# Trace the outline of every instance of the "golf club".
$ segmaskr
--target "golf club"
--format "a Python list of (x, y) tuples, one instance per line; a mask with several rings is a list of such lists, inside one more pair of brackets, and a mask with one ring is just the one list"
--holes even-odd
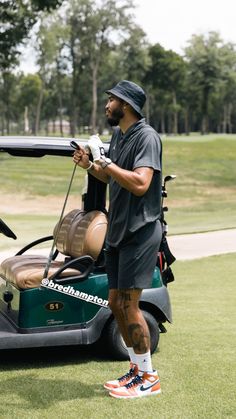
[[(72, 184), (76, 169), (77, 165), (75, 162), (72, 173), (68, 188), (63, 206), (58, 224), (58, 226), (55, 234), (50, 252), (46, 266), (44, 272), (43, 278), (47, 278), (48, 273), (52, 260), (54, 252), (54, 249), (58, 234), (62, 221), (64, 215), (65, 209)], [(72, 146), (72, 144), (70, 145), (74, 148), (78, 148), (80, 147), (74, 141), (75, 145)]]

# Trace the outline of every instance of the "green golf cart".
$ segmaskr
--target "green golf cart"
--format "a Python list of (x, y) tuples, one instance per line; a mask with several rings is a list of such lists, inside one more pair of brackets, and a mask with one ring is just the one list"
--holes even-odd
[[(108, 304), (108, 285), (104, 255), (104, 244), (107, 228), (106, 185), (88, 174), (87, 189), (82, 197), (83, 207), (74, 209), (64, 214), (49, 235), (38, 239), (3, 260), (0, 265), (0, 350), (27, 348), (89, 345), (96, 342), (101, 344), (114, 359), (128, 359), (126, 348)], [(170, 266), (175, 260), (168, 247), (166, 236), (166, 222), (164, 218), (165, 207), (163, 205), (163, 238), (161, 248), (157, 255), (157, 265), (153, 275), (152, 288), (143, 290), (140, 301), (140, 305), (150, 329), (152, 353), (156, 350), (159, 340), (159, 334), (166, 331), (164, 323), (172, 321), (171, 306), (167, 285), (174, 277)], [(64, 159), (73, 156), (72, 139), (39, 137), (0, 137), (0, 159), (3, 152), (18, 157), (35, 157), (42, 158), (46, 155), (57, 155)], [(16, 239), (15, 234), (4, 221), (0, 218), (0, 232), (11, 239)], [(39, 244), (51, 248), (50, 255), (46, 256), (35, 250)], [(165, 181), (163, 185), (163, 200), (167, 195)], [(80, 139), (79, 143), (84, 146), (87, 142)], [(171, 175), (164, 180), (171, 180)]]

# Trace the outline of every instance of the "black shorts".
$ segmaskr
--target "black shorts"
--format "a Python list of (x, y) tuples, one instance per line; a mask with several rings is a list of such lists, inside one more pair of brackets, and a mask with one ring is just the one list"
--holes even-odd
[(162, 236), (162, 230), (160, 221), (156, 221), (148, 224), (134, 233), (126, 240), (121, 243), (118, 247), (106, 246), (105, 254), (106, 268), (108, 279), (109, 289), (127, 289), (134, 288), (138, 289), (151, 288), (153, 275), (157, 260), (157, 256)]

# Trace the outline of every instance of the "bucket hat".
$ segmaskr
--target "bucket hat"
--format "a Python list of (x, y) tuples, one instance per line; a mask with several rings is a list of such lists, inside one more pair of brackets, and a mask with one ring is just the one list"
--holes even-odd
[(126, 80), (122, 80), (111, 89), (106, 91), (107, 94), (111, 94), (123, 100), (129, 104), (140, 116), (143, 116), (142, 111), (142, 109), (146, 100), (146, 95), (142, 88), (136, 84), (130, 81)]

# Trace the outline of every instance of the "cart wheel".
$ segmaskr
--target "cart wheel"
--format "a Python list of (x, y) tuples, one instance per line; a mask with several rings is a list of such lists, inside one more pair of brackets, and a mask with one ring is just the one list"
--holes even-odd
[[(128, 354), (125, 343), (118, 329), (117, 321), (114, 318), (107, 327), (105, 332), (106, 334), (106, 339), (108, 346), (108, 350), (114, 359), (121, 360), (125, 360), (129, 359)], [(157, 322), (153, 315), (146, 311), (142, 310), (143, 315), (146, 321), (149, 328), (150, 335), (151, 341), (151, 354), (155, 351), (158, 345), (159, 339), (159, 327)]]

